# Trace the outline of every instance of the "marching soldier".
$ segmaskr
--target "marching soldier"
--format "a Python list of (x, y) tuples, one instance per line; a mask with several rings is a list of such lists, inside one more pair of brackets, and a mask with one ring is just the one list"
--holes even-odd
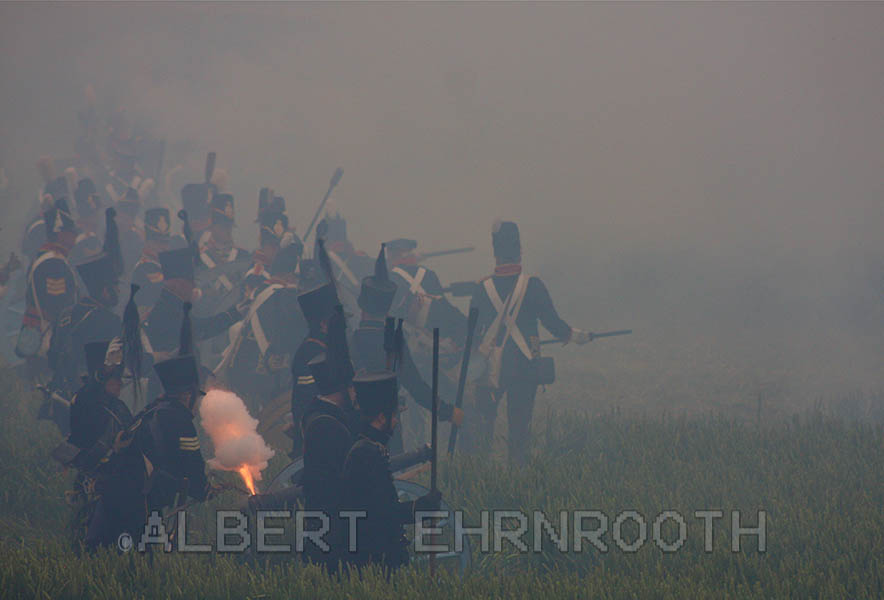
[(110, 339), (119, 334), (122, 320), (113, 312), (119, 301), (118, 282), (122, 264), (114, 255), (119, 249), (115, 239), (114, 210), (109, 208), (106, 215), (107, 223), (106, 246), (109, 250), (75, 266), (85, 286), (86, 293), (71, 307), (64, 310), (56, 322), (48, 355), (50, 367), (54, 370), (53, 389), (65, 392), (64, 396), (69, 397), (79, 384), (79, 376), (85, 369), (82, 350), (86, 343)]
[(338, 306), (329, 324), (329, 351), (319, 355), (308, 363), (319, 393), (306, 405), (300, 425), (304, 442), (304, 470), (301, 482), (304, 489), (306, 510), (323, 512), (329, 519), (329, 532), (324, 538), (330, 547), (330, 552), (321, 552), (319, 548), (311, 545), (305, 549), (307, 557), (335, 571), (346, 547), (346, 527), (341, 521), (340, 512), (344, 507), (344, 490), (341, 475), (347, 454), (353, 442), (352, 380), (354, 373), (346, 348), (346, 327), (343, 309)]
[(307, 324), (299, 310), (295, 310), (298, 294), (296, 273), (302, 252), (300, 245), (292, 243), (278, 252), (268, 271), (268, 278), (262, 287), (257, 290), (248, 312), (225, 352), (221, 362), (214, 372), (226, 371), (228, 381), (237, 393), (248, 401), (254, 415), (264, 405), (291, 388), (291, 363), (299, 343), (307, 334)]
[[(385, 257), (385, 245), (382, 245), (376, 261), (374, 275), (367, 277), (362, 280), (358, 304), (362, 312), (361, 320), (353, 335), (352, 342), (354, 366), (359, 370), (380, 371), (387, 368), (384, 344), (384, 333), (385, 321), (397, 290), (397, 285), (391, 281), (388, 275)], [(432, 389), (423, 379), (414, 363), (406, 345), (403, 349), (399, 374), (402, 385), (418, 405), (429, 411), (432, 410)], [(439, 419), (445, 421), (452, 421), (459, 426), (462, 422), (463, 414), (461, 410), (447, 403), (439, 403)], [(403, 451), (401, 427), (396, 430), (390, 443), (391, 452), (397, 454)]]
[(570, 327), (557, 313), (546, 287), (539, 278), (527, 275), (522, 270), (520, 237), (517, 225), (512, 222), (496, 222), (491, 232), (496, 266), (493, 275), (482, 280), (471, 300), (471, 307), (480, 310), (475, 337), (480, 340), (479, 351), (488, 361), (488, 372), (476, 391), (477, 427), (475, 431), (475, 447), (486, 451), (492, 439), (498, 404), (503, 395), (507, 397), (509, 459), (519, 464), (526, 461), (534, 401), (538, 385), (551, 383), (540, 359), (538, 321), (560, 341), (584, 344), (594, 339), (591, 333)]
[(44, 221), (47, 225), (47, 239), (29, 269), (27, 276), (26, 307), (21, 330), (15, 351), (17, 355), (28, 360), (32, 377), (36, 374), (38, 359), (48, 351), (53, 325), (64, 310), (74, 304), (77, 299), (76, 277), (67, 257), (76, 239), (76, 228), (64, 198), (59, 198), (53, 207), (44, 216)]
[(357, 520), (356, 552), (347, 554), (348, 561), (358, 567), (372, 563), (381, 565), (387, 570), (394, 570), (407, 564), (408, 556), (404, 525), (414, 522), (416, 511), (438, 510), (441, 498), (438, 491), (432, 492), (414, 501), (400, 502), (393, 482), (387, 445), (398, 423), (398, 388), (396, 376), (388, 371), (359, 373), (354, 379), (353, 384), (361, 418), (361, 428), (345, 460), (342, 474), (345, 494), (345, 505), (349, 510), (364, 511), (366, 516)]

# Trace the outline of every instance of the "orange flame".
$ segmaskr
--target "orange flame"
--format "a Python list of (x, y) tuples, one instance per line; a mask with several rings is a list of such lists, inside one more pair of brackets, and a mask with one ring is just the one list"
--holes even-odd
[(249, 465), (244, 464), (237, 469), (244, 482), (251, 495), (256, 495), (257, 493), (254, 481)]

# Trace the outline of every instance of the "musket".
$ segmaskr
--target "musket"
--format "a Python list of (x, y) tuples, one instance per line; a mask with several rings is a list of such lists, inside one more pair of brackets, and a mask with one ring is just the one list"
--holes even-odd
[(468, 253), (475, 250), (475, 246), (467, 246), (469, 247), (464, 247), (445, 250), (422, 253), (419, 254), (419, 262), (430, 258), (455, 254)]
[[(618, 330), (614, 331), (599, 333), (591, 333), (592, 339), (612, 337), (625, 335), (632, 334), (632, 330)], [(558, 339), (548, 339), (540, 341), (540, 345), (545, 345), (557, 343), (563, 343), (563, 341)]]
[(339, 182), (343, 174), (342, 168), (338, 167), (335, 171), (330, 181), (328, 189), (324, 197), (316, 211), (304, 235), (303, 240), (305, 243), (327, 202), (330, 195), (334, 188)]
[(205, 165), (204, 178), (206, 184), (211, 183), (211, 179), (214, 173), (216, 162), (216, 152), (208, 152)]
[[(468, 372), (472, 344), (478, 317), (478, 308), (472, 307), (469, 312), (467, 326), (467, 332), (465, 346), (461, 366), (455, 403), (455, 407), (460, 408), (462, 407), (466, 381)], [(453, 456), (459, 427), (452, 422), (448, 445), (448, 452), (449, 456)]]
[[(430, 488), (432, 493), (437, 492), (438, 458), (438, 405), (439, 401), (438, 397), (439, 377), (439, 328), (433, 328), (432, 380), (432, 399), (431, 422), (431, 465)], [(430, 573), (431, 577), (435, 575), (435, 555), (431, 553), (429, 559)]]

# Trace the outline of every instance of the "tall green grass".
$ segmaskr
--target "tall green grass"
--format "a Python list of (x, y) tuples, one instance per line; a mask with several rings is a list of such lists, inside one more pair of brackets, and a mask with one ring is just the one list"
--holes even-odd
[[(812, 413), (772, 425), (721, 418), (645, 418), (612, 413), (591, 418), (578, 414), (552, 414), (540, 420), (530, 465), (515, 469), (496, 461), (460, 455), (442, 463), (439, 484), (450, 504), (465, 509), (467, 525), (476, 525), (482, 509), (543, 510), (557, 526), (558, 510), (597, 509), (614, 519), (621, 510), (637, 510), (648, 519), (648, 540), (637, 553), (622, 553), (614, 543), (609, 522), (606, 554), (586, 544), (582, 553), (561, 552), (546, 538), (542, 553), (520, 554), (505, 542), (501, 552), (476, 553), (472, 571), (464, 580), (445, 573), (432, 580), (426, 571), (412, 567), (394, 575), (388, 583), (378, 572), (334, 582), (313, 567), (304, 567), (292, 556), (135, 554), (122, 555), (110, 550), (88, 555), (74, 546), (67, 528), (73, 510), (63, 500), (73, 475), (58, 471), (47, 455), (59, 438), (52, 426), (33, 420), (40, 398), (22, 387), (11, 374), (0, 369), (0, 489), (0, 596), (7, 598), (379, 598), (393, 597), (584, 598), (884, 598), (884, 428)], [(677, 553), (665, 554), (651, 541), (651, 522), (662, 510), (678, 510), (687, 520), (687, 541)], [(767, 551), (758, 553), (754, 536), (744, 538), (742, 552), (731, 553), (731, 510), (744, 511), (743, 524), (754, 524), (757, 510), (767, 512)], [(231, 491), (188, 513), (188, 541), (207, 540), (215, 509), (233, 507), (240, 498)], [(692, 515), (702, 509), (721, 509), (725, 517), (715, 522), (713, 552), (705, 553), (703, 523)], [(675, 527), (663, 527), (667, 540), (675, 536)], [(623, 536), (631, 540), (635, 528), (625, 527)], [(285, 460), (277, 458), (270, 467), (277, 470)], [(522, 538), (531, 545), (533, 529)]]

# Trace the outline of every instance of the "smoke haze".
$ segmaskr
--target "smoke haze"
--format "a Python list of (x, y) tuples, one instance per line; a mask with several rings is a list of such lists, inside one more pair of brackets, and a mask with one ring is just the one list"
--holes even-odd
[[(295, 228), (302, 234), (337, 165), (345, 174), (333, 197), (357, 247), (373, 255), (382, 240), (414, 236), (425, 250), (476, 244), (476, 253), (433, 261), (444, 282), (482, 277), (491, 270), (490, 225), (498, 216), (520, 223), (526, 266), (545, 280), (562, 315), (574, 326), (597, 330), (633, 327), (633, 337), (553, 351), (560, 364), (558, 395), (583, 394), (570, 404), (600, 407), (621, 402), (650, 407), (752, 408), (759, 390), (768, 390), (785, 407), (850, 390), (884, 390), (884, 235), (884, 6), (880, 3), (229, 3), (21, 4), (0, 4), (0, 73), (3, 83), (0, 160), (21, 199), (30, 202), (39, 183), (34, 164), (41, 154), (70, 155), (86, 83), (93, 84), (103, 113), (122, 105), (141, 127), (168, 141), (167, 163), (185, 165), (180, 184), (200, 180), (205, 151), (215, 150), (237, 199), (239, 244), (254, 247), (258, 187), (268, 185), (286, 197)], [(15, 249), (27, 205), (3, 206), (3, 252)]]

